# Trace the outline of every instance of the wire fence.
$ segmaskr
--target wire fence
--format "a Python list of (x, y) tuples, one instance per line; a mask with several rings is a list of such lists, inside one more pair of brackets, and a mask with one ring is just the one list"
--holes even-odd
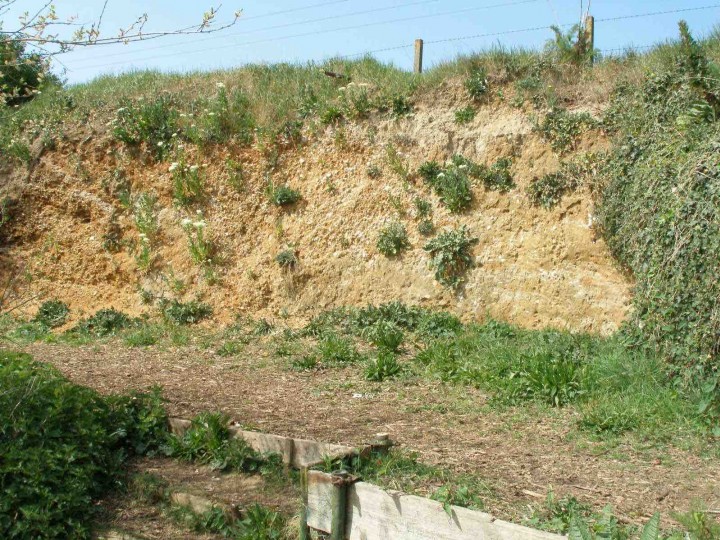
[[(146, 62), (190, 54), (213, 52), (227, 49), (340, 32), (344, 32), (377, 26), (401, 23), (445, 16), (460, 15), (483, 10), (492, 10), (536, 3), (542, 0), (514, 0), (512, 1), (434, 13), (380, 20), (365, 23), (278, 36), (217, 46), (143, 57), (141, 61)], [(411, 2), (335, 15), (276, 25), (240, 33), (233, 33), (222, 36), (213, 36), (202, 39), (195, 39), (195, 43), (245, 35), (265, 31), (333, 20), (360, 15), (371, 14), (402, 8), (436, 3), (440, 0), (416, 0)], [(448, 37), (423, 41), (425, 46), (456, 42), (466, 42), (481, 39), (552, 30), (554, 26), (560, 28), (571, 28), (578, 22), (562, 22), (556, 25), (540, 25), (531, 27)], [(720, 3), (706, 5), (628, 14), (619, 16), (595, 18), (595, 22), (606, 23), (715, 9), (720, 8)], [(333, 57), (341, 59), (348, 59), (413, 48), (415, 43), (404, 43)], [(137, 58), (111, 62), (105, 62), (87, 65), (76, 64), (77, 69), (88, 70), (114, 67), (138, 62)], [(601, 53), (606, 54), (625, 51), (650, 49), (655, 45), (641, 45), (604, 49), (600, 49)], [(336, 0), (274, 13), (282, 14), (320, 6), (343, 3), (348, 0)], [(177, 43), (146, 48), (143, 52), (180, 46)], [(104, 59), (136, 54), (136, 52), (125, 52), (103, 56)], [(259, 18), (273, 14), (267, 14), (249, 18)]]

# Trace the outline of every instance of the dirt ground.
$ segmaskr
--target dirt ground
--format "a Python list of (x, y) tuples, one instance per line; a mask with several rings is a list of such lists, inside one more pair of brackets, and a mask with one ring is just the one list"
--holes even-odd
[(658, 509), (666, 520), (674, 511), (687, 511), (694, 500), (701, 500), (711, 509), (720, 509), (720, 459), (703, 457), (672, 447), (660, 448), (622, 441), (617, 447), (573, 436), (574, 413), (570, 410), (492, 409), (486, 406), (486, 396), (477, 390), (412, 379), (375, 383), (364, 381), (356, 368), (301, 373), (288, 370), (261, 348), (251, 344), (239, 357), (222, 358), (209, 351), (194, 349), (130, 349), (109, 343), (82, 347), (36, 344), (25, 348), (38, 360), (51, 362), (73, 381), (108, 393), (162, 385), (171, 414), (189, 417), (203, 410), (222, 410), (235, 420), (271, 433), (353, 445), (368, 441), (377, 432), (388, 432), (401, 447), (417, 451), (423, 461), (478, 475), (490, 483), (495, 493), (486, 503), (487, 511), (519, 522), (531, 512), (528, 505), (541, 504), (549, 488), (559, 495), (570, 494), (598, 509), (610, 503), (622, 521), (639, 522)]

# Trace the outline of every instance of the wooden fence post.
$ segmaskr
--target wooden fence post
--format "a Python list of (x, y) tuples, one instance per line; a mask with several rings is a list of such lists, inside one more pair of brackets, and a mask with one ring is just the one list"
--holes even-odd
[(585, 20), (585, 37), (587, 46), (590, 53), (590, 59), (589, 57), (590, 64), (594, 64), (594, 45), (595, 41), (594, 20), (594, 16), (588, 15)]
[(302, 505), (300, 515), (300, 521), (299, 540), (310, 540), (310, 531), (307, 523), (308, 515), (308, 470), (306, 466), (301, 470), (300, 477), (300, 482), (302, 498)]
[(333, 490), (332, 503), (331, 540), (345, 540), (347, 504), (347, 488), (352, 479), (350, 475), (347, 471), (341, 470), (332, 473), (332, 480)]
[(414, 72), (415, 73), (422, 73), (423, 61), (423, 39), (416, 39), (415, 42)]

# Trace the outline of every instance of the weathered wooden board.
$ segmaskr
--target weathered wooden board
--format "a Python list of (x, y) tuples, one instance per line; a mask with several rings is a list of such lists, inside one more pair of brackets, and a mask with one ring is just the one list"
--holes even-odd
[[(334, 459), (356, 454), (357, 450), (350, 447), (330, 444), (309, 440), (297, 439), (231, 427), (232, 436), (243, 438), (255, 451), (262, 453), (275, 453), (281, 455), (284, 463), (298, 469), (319, 464), (327, 457)], [(169, 418), (172, 433), (182, 435), (191, 425), (191, 421), (180, 418)]]
[[(357, 482), (348, 489), (347, 526), (346, 535), (351, 540), (558, 540), (565, 537), (494, 519), (490, 514), (453, 506), (449, 516), (440, 502), (396, 492), (387, 492), (369, 483)], [(330, 532), (332, 511), (330, 502), (332, 495), (331, 475), (311, 470), (308, 474), (308, 526), (321, 531)]]
[(243, 430), (232, 428), (233, 435), (243, 439), (256, 451), (262, 454), (270, 453), (279, 454), (285, 464), (292, 464), (294, 449), (294, 443), (293, 439), (286, 437), (258, 432)]
[(356, 450), (350, 447), (330, 444), (301, 439), (294, 439), (294, 451), (291, 465), (296, 468), (300, 468), (312, 466), (323, 462), (324, 458), (328, 457), (334, 459), (356, 454)]

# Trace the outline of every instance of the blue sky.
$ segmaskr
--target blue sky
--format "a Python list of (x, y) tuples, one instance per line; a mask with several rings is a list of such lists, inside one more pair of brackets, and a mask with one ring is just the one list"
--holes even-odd
[[(224, 0), (219, 20), (230, 18), (236, 9), (243, 9), (243, 15), (235, 26), (218, 34), (195, 36), (174, 36), (146, 42), (79, 49), (59, 57), (67, 69), (65, 76), (70, 83), (85, 81), (104, 73), (116, 73), (137, 68), (154, 68), (171, 71), (204, 70), (233, 67), (248, 63), (319, 61), (335, 55), (350, 55), (405, 45), (409, 47), (376, 53), (376, 58), (410, 69), (412, 65), (412, 43), (416, 37), (431, 41), (577, 22), (580, 17), (580, 0), (237, 0), (237, 5)], [(677, 35), (677, 20), (685, 18), (696, 35), (708, 34), (720, 19), (720, 0), (592, 0), (591, 12), (596, 18), (596, 48), (614, 49), (632, 45), (642, 47)], [(108, 36), (143, 13), (150, 15), (146, 31), (174, 29), (199, 22), (203, 12), (213, 4), (204, 0), (152, 0), (110, 0), (102, 25)], [(545, 29), (444, 42), (425, 44), (425, 65), (430, 66), (456, 56), (494, 45), (540, 47), (551, 33)], [(56, 8), (61, 17), (76, 15), (81, 22), (95, 20), (101, 9), (103, 0), (56, 0)], [(687, 12), (608, 21), (602, 19), (654, 12), (712, 6), (718, 7)], [(21, 0), (22, 9), (32, 10), (42, 3), (36, 0)], [(4, 29), (12, 29), (12, 17), (5, 16)]]

